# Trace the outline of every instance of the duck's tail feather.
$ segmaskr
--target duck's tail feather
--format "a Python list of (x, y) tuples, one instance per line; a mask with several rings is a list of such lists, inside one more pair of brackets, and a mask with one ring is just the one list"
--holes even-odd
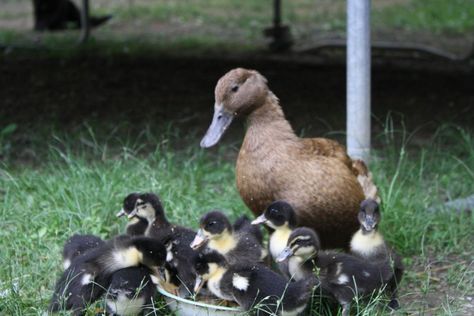
[(371, 199), (375, 200), (379, 205), (381, 203), (381, 199), (378, 193), (378, 189), (373, 180), (372, 173), (368, 169), (366, 165), (362, 160), (358, 159), (354, 159), (352, 162), (352, 168), (354, 172), (357, 177), (358, 181), (362, 188), (364, 193), (365, 199)]

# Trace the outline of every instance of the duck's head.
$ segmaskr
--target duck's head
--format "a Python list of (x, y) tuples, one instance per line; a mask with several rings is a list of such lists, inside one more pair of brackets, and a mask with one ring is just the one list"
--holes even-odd
[(121, 210), (116, 214), (117, 217), (121, 217), (130, 214), (134, 209), (138, 198), (140, 194), (135, 192), (126, 196), (126, 197), (123, 202), (123, 206)]
[(191, 248), (196, 249), (200, 247), (209, 240), (213, 240), (221, 238), (224, 235), (226, 235), (232, 232), (232, 227), (230, 222), (226, 216), (222, 212), (218, 211), (211, 211), (202, 216), (200, 220), (200, 228), (191, 244)]
[(207, 250), (197, 254), (192, 261), (194, 270), (196, 274), (196, 279), (194, 288), (194, 292), (197, 294), (202, 287), (204, 283), (208, 280), (221, 268), (225, 268), (226, 264), (226, 260), (222, 255), (215, 251), (207, 251)]
[(380, 212), (379, 205), (375, 200), (369, 199), (365, 199), (367, 200), (362, 201), (360, 206), (360, 210), (358, 216), (359, 223), (361, 224), (361, 229), (363, 233), (369, 233), (377, 230), (378, 224), (380, 222), (381, 216)]
[(133, 210), (128, 214), (128, 218), (136, 217), (145, 219), (149, 222), (153, 222), (157, 219), (161, 222), (167, 222), (166, 217), (164, 213), (163, 207), (159, 198), (156, 194), (150, 193), (143, 193), (138, 196)]
[(167, 253), (166, 247), (160, 242), (155, 239), (146, 237), (137, 237), (132, 240), (132, 244), (137, 250), (141, 255), (141, 263), (154, 270), (155, 274), (158, 272), (158, 268), (164, 265), (166, 261)]
[(321, 248), (320, 240), (317, 234), (312, 229), (305, 227), (301, 227), (295, 229), (291, 234), (288, 240), (287, 246), (276, 259), (277, 262), (281, 262), (292, 256), (296, 256), (306, 259), (313, 257)]
[(263, 223), (271, 228), (276, 229), (284, 228), (285, 227), (292, 228), (296, 227), (297, 223), (296, 214), (294, 210), (290, 204), (284, 201), (275, 201), (269, 205), (262, 215), (261, 215), (251, 222), (255, 225)]
[(128, 299), (134, 299), (139, 297), (143, 293), (142, 289), (146, 286), (150, 286), (151, 281), (149, 277), (149, 272), (150, 270), (143, 266), (138, 267), (132, 267), (119, 270), (115, 272), (112, 276), (110, 285), (107, 294), (107, 298), (112, 299), (118, 299), (122, 296)]
[(220, 78), (215, 89), (215, 95), (214, 114), (211, 124), (202, 140), (200, 144), (202, 148), (209, 148), (217, 143), (230, 125), (233, 119), (238, 116), (247, 115), (264, 104), (268, 93), (267, 81), (261, 74), (254, 70), (237, 68), (230, 71)]

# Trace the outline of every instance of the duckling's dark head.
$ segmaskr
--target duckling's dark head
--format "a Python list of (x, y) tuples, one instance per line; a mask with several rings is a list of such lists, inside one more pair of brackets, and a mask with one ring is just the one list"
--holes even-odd
[(150, 270), (143, 266), (138, 267), (132, 267), (119, 270), (115, 272), (112, 276), (110, 285), (107, 293), (107, 297), (111, 299), (116, 299), (122, 296), (132, 299), (137, 297), (141, 295), (142, 289), (146, 286), (150, 286), (151, 280), (149, 276)]
[(220, 211), (211, 211), (202, 216), (200, 220), (200, 227), (193, 242), (192, 241), (191, 246), (194, 250), (198, 248), (206, 242), (213, 239), (217, 239), (223, 235), (223, 234), (232, 232), (232, 228), (231, 224), (226, 216)]
[(153, 222), (156, 218), (161, 222), (167, 222), (166, 216), (165, 216), (162, 204), (159, 198), (156, 194), (150, 193), (143, 193), (138, 196), (133, 210), (129, 213), (128, 218), (136, 217), (143, 218), (149, 222)]
[(129, 214), (134, 210), (137, 200), (138, 199), (140, 194), (135, 192), (126, 196), (126, 197), (123, 202), (123, 206), (121, 210), (116, 214), (117, 217), (121, 217)]
[(283, 227), (287, 227), (292, 228), (296, 227), (297, 223), (296, 213), (290, 204), (284, 201), (275, 201), (268, 206), (264, 213), (255, 219), (251, 224), (258, 224), (263, 223), (272, 228), (277, 229)]
[(292, 256), (297, 256), (306, 259), (310, 258), (316, 254), (320, 250), (321, 246), (319, 237), (312, 229), (305, 227), (301, 227), (295, 229), (291, 234), (288, 240), (287, 246), (277, 258), (276, 261), (280, 262)]
[(213, 146), (218, 142), (234, 118), (241, 115), (246, 115), (263, 105), (267, 97), (268, 93), (267, 81), (258, 71), (240, 68), (237, 68), (230, 71), (220, 78), (215, 89), (215, 95), (214, 114), (212, 122), (206, 134), (201, 142), (201, 147), (206, 148)]
[(141, 260), (143, 264), (150, 268), (154, 269), (159, 267), (165, 264), (167, 255), (167, 251), (165, 246), (160, 242), (155, 239), (146, 237), (137, 237), (132, 240), (132, 243), (141, 254), (142, 258)]
[(197, 276), (195, 285), (194, 290), (195, 293), (198, 293), (205, 281), (206, 281), (216, 272), (219, 267), (226, 267), (226, 260), (222, 255), (215, 251), (204, 250), (200, 252), (194, 257), (192, 261), (194, 270)]
[(380, 212), (379, 205), (375, 200), (369, 199), (365, 199), (367, 200), (362, 201), (360, 206), (360, 210), (358, 215), (358, 219), (361, 225), (361, 228), (364, 233), (371, 232), (377, 230), (378, 223), (380, 222), (381, 216)]

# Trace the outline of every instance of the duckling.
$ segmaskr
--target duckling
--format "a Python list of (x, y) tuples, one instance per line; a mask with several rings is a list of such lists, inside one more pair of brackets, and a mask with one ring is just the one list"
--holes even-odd
[(232, 226), (234, 231), (237, 232), (244, 234), (249, 234), (253, 235), (260, 244), (263, 245), (263, 234), (259, 227), (251, 224), (253, 223), (250, 220), (246, 215), (243, 215), (237, 219)]
[(75, 234), (69, 238), (65, 243), (63, 249), (63, 267), (65, 271), (70, 266), (72, 262), (75, 258), (96, 247), (103, 245), (105, 242), (99, 237), (93, 235), (79, 234)]
[(302, 281), (289, 283), (285, 278), (265, 266), (258, 264), (229, 265), (223, 256), (213, 251), (204, 251), (197, 255), (194, 263), (194, 267), (198, 276), (195, 287), (195, 292), (198, 292), (204, 282), (207, 281), (207, 287), (213, 294), (222, 299), (235, 301), (246, 311), (252, 310), (252, 313), (259, 315), (296, 315), (302, 312), (305, 308), (311, 296), (312, 289), (317, 283), (317, 279), (314, 277)]
[(152, 299), (156, 292), (156, 288), (153, 283), (150, 276), (152, 272), (150, 269), (144, 266), (142, 266), (125, 268), (117, 271), (111, 277), (110, 285), (107, 291), (105, 300), (106, 304), (107, 312), (113, 315), (122, 316), (127, 316), (138, 315), (148, 307), (152, 307)]
[(366, 197), (359, 180), (360, 169), (353, 167), (354, 163), (347, 154), (343, 146), (332, 140), (321, 138), (299, 138), (285, 117), (277, 97), (269, 90), (266, 79), (255, 70), (238, 68), (230, 71), (218, 80), (215, 90), (214, 118), (200, 144), (204, 149), (217, 144), (235, 117), (246, 117), (247, 129), (236, 163), (236, 184), (241, 197), (254, 214), (258, 215), (271, 203), (276, 200), (285, 200), (293, 206), (300, 222), (319, 231), (323, 248), (348, 247), (351, 237), (358, 227), (356, 216), (360, 202)]
[(379, 205), (375, 200), (367, 199), (361, 203), (358, 219), (360, 224), (360, 229), (354, 235), (351, 241), (350, 247), (351, 253), (365, 260), (376, 262), (380, 265), (385, 265), (393, 269), (394, 273), (393, 278), (388, 282), (387, 289), (391, 294), (391, 300), (388, 306), (393, 309), (399, 308), (397, 296), (397, 288), (402, 279), (404, 271), (404, 267), (402, 262), (402, 258), (385, 241), (378, 229), (378, 225), (381, 219), (381, 215)]
[(287, 246), (279, 257), (278, 261), (289, 259), (289, 270), (296, 280), (305, 280), (306, 278), (314, 276), (314, 269), (319, 273), (319, 279), (321, 288), (324, 293), (330, 293), (343, 307), (342, 315), (345, 316), (349, 315), (351, 302), (356, 295), (364, 296), (383, 288), (393, 276), (393, 272), (391, 268), (384, 265), (377, 264), (346, 253), (328, 252), (320, 252), (320, 245), (318, 236), (311, 228), (301, 227), (294, 230), (290, 236)]
[[(133, 236), (144, 235), (145, 232), (148, 226), (148, 224), (146, 220), (142, 218), (136, 217), (130, 217), (126, 227), (126, 234)], [(117, 217), (121, 217), (126, 215), (128, 216), (135, 208), (137, 200), (141, 194), (138, 193), (132, 193), (127, 195), (123, 202), (123, 206), (121, 210), (116, 214)]]
[(207, 242), (207, 248), (214, 250), (224, 256), (228, 263), (232, 265), (238, 263), (240, 264), (245, 263), (253, 264), (262, 260), (265, 254), (260, 243), (254, 234), (248, 234), (246, 230), (242, 231), (235, 231), (230, 223), (229, 219), (221, 212), (217, 211), (211, 211), (202, 216), (200, 220), (200, 228), (190, 246), (194, 249), (198, 249)]
[(147, 221), (147, 227), (145, 231), (145, 235), (156, 239), (165, 244), (167, 248), (168, 261), (178, 270), (178, 277), (182, 284), (180, 293), (188, 295), (192, 294), (190, 290), (195, 282), (195, 275), (191, 268), (191, 262), (194, 252), (190, 245), (196, 234), (194, 231), (188, 228), (172, 224), (167, 220), (160, 200), (158, 196), (152, 193), (143, 193), (138, 196), (135, 208), (128, 216), (130, 218), (137, 217)]
[[(297, 220), (295, 212), (291, 205), (284, 201), (275, 201), (268, 206), (262, 215), (261, 215), (251, 222), (255, 225), (263, 223), (272, 229), (273, 231), (270, 236), (269, 243), (270, 254), (275, 261), (276, 259), (287, 245), (288, 239), (293, 229), (295, 229), (297, 225)], [(277, 263), (280, 270), (285, 276), (289, 276), (288, 263), (285, 261)]]
[(69, 268), (64, 271), (61, 277), (58, 281), (50, 305), (49, 310), (53, 312), (64, 308), (73, 311), (76, 315), (80, 315), (85, 307), (99, 298), (104, 292), (110, 283), (110, 279), (114, 272), (121, 269), (137, 266), (141, 264), (146, 266), (155, 272), (158, 267), (164, 264), (166, 257), (166, 249), (163, 244), (153, 239), (144, 237), (132, 237), (125, 235), (121, 235), (116, 237), (102, 245), (88, 251), (74, 260)]

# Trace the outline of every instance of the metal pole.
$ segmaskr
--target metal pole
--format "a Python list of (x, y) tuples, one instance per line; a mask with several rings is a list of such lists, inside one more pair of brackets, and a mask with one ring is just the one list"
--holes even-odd
[(275, 28), (280, 26), (281, 22), (281, 0), (274, 0), (274, 20), (273, 18), (274, 26)]
[(370, 39), (370, 0), (347, 0), (347, 92), (347, 146), (348, 154), (353, 158), (363, 159), (367, 163), (370, 155), (371, 127), (370, 116), (371, 112), (370, 99), (370, 84), (371, 80), (370, 71), (371, 66)]
[(80, 11), (81, 25), (81, 34), (79, 40), (79, 44), (82, 44), (86, 42), (89, 36), (90, 32), (89, 8), (89, 0), (82, 0), (82, 10)]

